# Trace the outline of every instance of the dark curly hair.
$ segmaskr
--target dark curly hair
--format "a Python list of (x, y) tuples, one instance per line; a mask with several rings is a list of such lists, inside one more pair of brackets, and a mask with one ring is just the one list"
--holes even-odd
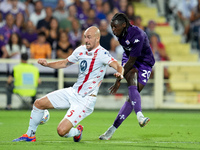
[(111, 21), (114, 22), (112, 21), (118, 20), (121, 25), (123, 23), (126, 22), (126, 27), (127, 29), (130, 25), (131, 27), (131, 25), (127, 16), (123, 13), (116, 13), (113, 17)]
[(12, 33), (9, 39), (8, 44), (10, 48), (11, 52), (12, 51), (12, 47), (13, 45), (12, 40), (12, 36), (15, 35), (17, 36), (18, 40), (17, 46), (18, 44), (20, 48), (20, 51), (22, 46), (22, 41), (20, 35), (17, 33)]

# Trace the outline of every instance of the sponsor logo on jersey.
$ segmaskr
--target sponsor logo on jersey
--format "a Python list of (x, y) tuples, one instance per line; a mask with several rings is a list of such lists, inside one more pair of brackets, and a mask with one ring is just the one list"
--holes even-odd
[(83, 73), (86, 69), (87, 67), (87, 62), (88, 61), (84, 60), (82, 61), (81, 61), (80, 65), (80, 69)]
[(135, 39), (134, 43), (137, 43), (141, 41), (137, 39)]

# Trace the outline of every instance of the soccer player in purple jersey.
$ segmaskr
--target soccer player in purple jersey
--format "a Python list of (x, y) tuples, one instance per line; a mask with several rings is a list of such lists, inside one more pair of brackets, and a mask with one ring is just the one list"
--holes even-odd
[[(122, 61), (122, 64), (124, 68), (124, 76), (128, 84), (128, 90), (129, 96), (128, 101), (126, 101), (120, 110), (112, 126), (108, 128), (108, 129), (104, 134), (99, 137), (99, 139), (104, 140), (109, 140), (117, 129), (125, 119), (129, 116), (134, 108), (140, 126), (143, 127), (151, 120), (142, 114), (141, 103), (140, 91), (143, 89), (147, 82), (151, 73), (153, 66), (155, 62), (148, 38), (144, 31), (136, 26), (131, 25), (126, 15), (122, 13), (116, 13), (113, 17), (111, 21), (111, 27), (114, 34), (118, 39), (119, 42), (122, 46), (124, 50)], [(119, 88), (121, 79), (117, 79), (114, 85), (110, 87), (110, 93), (115, 94)]]

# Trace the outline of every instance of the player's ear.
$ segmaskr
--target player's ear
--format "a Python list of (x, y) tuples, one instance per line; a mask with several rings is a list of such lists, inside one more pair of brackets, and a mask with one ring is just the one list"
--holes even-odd
[(97, 41), (99, 44), (100, 41), (100, 37), (97, 37)]
[(125, 28), (126, 26), (126, 22), (124, 22), (123, 24), (122, 22), (122, 27)]

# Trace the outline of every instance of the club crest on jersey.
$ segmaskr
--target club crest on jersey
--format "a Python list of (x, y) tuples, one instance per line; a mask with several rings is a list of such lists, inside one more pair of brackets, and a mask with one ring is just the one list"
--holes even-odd
[(86, 69), (87, 67), (87, 62), (88, 61), (84, 60), (82, 61), (81, 61), (80, 65), (80, 69), (83, 73)]
[(125, 41), (128, 46), (130, 44), (129, 40), (127, 40)]

